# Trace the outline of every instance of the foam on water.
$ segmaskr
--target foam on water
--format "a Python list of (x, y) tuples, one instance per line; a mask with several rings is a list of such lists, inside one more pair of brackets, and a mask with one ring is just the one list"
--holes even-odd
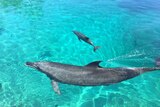
[[(154, 59), (160, 56), (159, 44), (160, 36), (160, 12), (158, 7), (152, 8), (147, 7), (149, 4), (143, 5), (149, 2), (156, 5), (158, 2), (150, 0), (140, 0), (140, 2), (133, 0), (129, 0), (124, 3), (120, 0), (42, 0), (17, 0), (13, 1), (9, 0), (0, 0), (0, 28), (5, 29), (0, 32), (0, 88), (0, 107), (122, 107), (160, 107), (160, 72), (158, 71), (144, 74), (133, 79), (109, 86), (89, 87), (83, 87), (63, 84), (59, 83), (62, 95), (56, 95), (53, 91), (50, 81), (45, 75), (35, 70), (29, 68), (24, 65), (26, 61), (33, 61), (46, 60), (77, 65), (85, 65), (96, 60), (102, 60), (101, 65), (106, 67), (143, 66), (154, 66)], [(92, 40), (94, 44), (101, 47), (94, 53), (93, 51), (93, 47), (83, 42), (79, 42), (77, 38), (72, 32), (72, 30), (77, 30), (87, 35)], [(131, 8), (128, 6), (131, 1)], [(133, 6), (136, 4), (137, 7)]]

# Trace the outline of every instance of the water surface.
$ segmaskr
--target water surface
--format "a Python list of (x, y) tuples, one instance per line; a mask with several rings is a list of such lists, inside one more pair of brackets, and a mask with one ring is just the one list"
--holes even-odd
[[(47, 76), (35, 70), (28, 68), (23, 64), (27, 61), (33, 61), (46, 60), (77, 65), (85, 65), (96, 60), (102, 60), (101, 66), (106, 67), (142, 67), (140, 66), (150, 67), (154, 66), (154, 59), (160, 56), (160, 0), (81, 0), (17, 0), (13, 1), (9, 0), (1, 0), (0, 4), (0, 71), (1, 78), (0, 79), (0, 107), (79, 107), (160, 107), (160, 72), (156, 71), (144, 74), (133, 79), (109, 86), (89, 87), (83, 87), (63, 84), (59, 84), (62, 94), (60, 96), (54, 93), (51, 86), (50, 81)], [(74, 29), (84, 33), (86, 35), (97, 45), (102, 46), (96, 53), (92, 52), (93, 48), (84, 42), (80, 42), (72, 32)]]

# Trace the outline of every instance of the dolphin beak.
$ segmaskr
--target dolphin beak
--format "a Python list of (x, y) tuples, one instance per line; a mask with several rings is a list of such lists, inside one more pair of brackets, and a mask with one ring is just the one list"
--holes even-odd
[(31, 62), (27, 62), (24, 64), (30, 67), (36, 68), (38, 66), (34, 65), (36, 64)]

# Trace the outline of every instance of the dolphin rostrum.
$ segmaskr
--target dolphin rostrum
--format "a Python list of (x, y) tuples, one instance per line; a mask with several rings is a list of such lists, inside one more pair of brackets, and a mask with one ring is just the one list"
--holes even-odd
[(77, 31), (73, 31), (73, 33), (77, 36), (79, 40), (82, 40), (91, 45), (94, 47), (94, 53), (99, 47), (100, 46), (95, 46), (91, 40), (83, 34), (82, 33)]
[(120, 82), (125, 80), (130, 79), (137, 76), (141, 74), (149, 71), (160, 70), (160, 66), (159, 68), (160, 63), (156, 62), (156, 64), (159, 66), (155, 67), (148, 67), (130, 68), (104, 68), (98, 65), (102, 61), (96, 61), (83, 66), (78, 66), (66, 64), (64, 64), (53, 62), (26, 62), (26, 65), (30, 67), (34, 68), (45, 74), (50, 78), (53, 88), (56, 93), (60, 94), (60, 90), (58, 86), (57, 82), (61, 82), (62, 83), (75, 85), (84, 86), (95, 86), (104, 85), (108, 85)]

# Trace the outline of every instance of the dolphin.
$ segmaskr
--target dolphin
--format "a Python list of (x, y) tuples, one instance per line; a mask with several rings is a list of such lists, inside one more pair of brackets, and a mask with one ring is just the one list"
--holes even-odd
[(99, 47), (100, 46), (95, 46), (91, 40), (86, 36), (80, 32), (76, 31), (73, 31), (73, 33), (77, 36), (80, 41), (82, 40), (91, 45), (94, 47), (94, 53)]
[(139, 75), (143, 73), (156, 70), (160, 70), (160, 63), (157, 62), (155, 63), (159, 65), (156, 67), (148, 67), (130, 68), (105, 68), (100, 66), (99, 63), (102, 61), (95, 61), (88, 64), (84, 66), (80, 66), (74, 65), (65, 64), (54, 62), (40, 61), (38, 62), (26, 62), (26, 65), (35, 69), (45, 74), (50, 78), (52, 86), (54, 90), (57, 94), (59, 94), (61, 93), (59, 88), (58, 86), (58, 82), (66, 84), (69, 84), (83, 86), (91, 86), (108, 85), (118, 83), (122, 81), (130, 79)]

